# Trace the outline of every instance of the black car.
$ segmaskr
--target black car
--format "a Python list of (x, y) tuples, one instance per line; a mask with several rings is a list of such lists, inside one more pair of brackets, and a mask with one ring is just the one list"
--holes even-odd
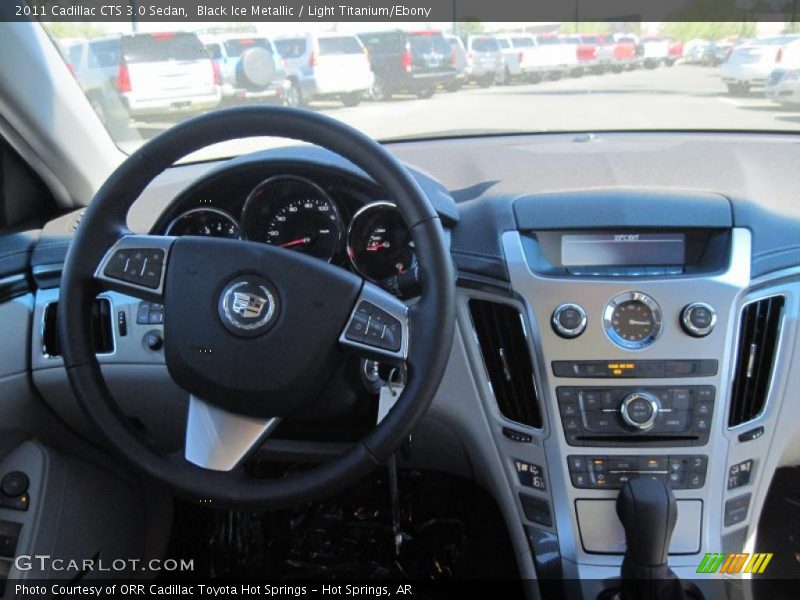
[(455, 79), (457, 72), (450, 46), (440, 31), (409, 32), (398, 30), (385, 31), (359, 34), (360, 39), (369, 52), (371, 66), (375, 76), (375, 80), (372, 91), (373, 98), (377, 100), (389, 99), (393, 93), (412, 93), (424, 99), (433, 95), (438, 85), (447, 85)]

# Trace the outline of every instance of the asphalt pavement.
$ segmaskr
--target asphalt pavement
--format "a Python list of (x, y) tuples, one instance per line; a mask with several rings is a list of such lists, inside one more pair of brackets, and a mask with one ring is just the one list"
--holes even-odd
[[(675, 66), (570, 78), (536, 84), (522, 83), (487, 88), (467, 87), (453, 93), (441, 91), (430, 99), (419, 99), (413, 96), (397, 96), (384, 102), (364, 101), (359, 106), (347, 108), (335, 101), (313, 102), (309, 108), (342, 120), (378, 139), (506, 132), (577, 131), (649, 129), (691, 129), (800, 130), (800, 110), (787, 109), (766, 100), (759, 90), (739, 98), (730, 96), (721, 82), (718, 68), (680, 64)], [(173, 124), (164, 121), (133, 124), (145, 140)], [(254, 143), (253, 148), (264, 146), (263, 142)]]

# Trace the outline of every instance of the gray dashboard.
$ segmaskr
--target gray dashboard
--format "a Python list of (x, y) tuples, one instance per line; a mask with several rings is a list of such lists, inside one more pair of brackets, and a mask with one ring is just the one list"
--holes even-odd
[[(458, 329), (447, 371), (424, 427), (440, 427), (454, 435), (447, 447), (418, 435), (420, 452), (465, 461), (476, 479), (492, 491), (506, 518), (523, 576), (531, 578), (552, 567), (552, 554), (558, 557), (560, 573), (597, 582), (617, 575), (622, 551), (611, 507), (612, 489), (586, 489), (575, 485), (566, 458), (575, 455), (621, 458), (630, 455), (689, 458), (700, 454), (708, 458), (707, 477), (697, 487), (676, 492), (683, 516), (671, 561), (689, 577), (703, 552), (738, 551), (752, 547), (752, 536), (771, 475), (778, 466), (800, 463), (796, 409), (786, 392), (798, 376), (794, 346), (800, 303), (800, 205), (796, 202), (796, 165), (800, 163), (799, 139), (786, 135), (674, 133), (616, 133), (588, 137), (565, 134), (495, 137), (397, 143), (387, 147), (410, 167), (448, 228), (453, 260), (459, 271)], [(559, 386), (620, 388), (622, 383), (601, 378), (559, 378), (552, 369), (553, 361), (668, 361), (678, 359), (716, 360), (717, 369), (698, 378), (676, 377), (667, 381), (644, 376), (624, 381), (625, 387), (712, 386), (716, 395), (710, 435), (689, 447), (590, 444), (577, 448), (570, 444), (560, 415)], [(632, 228), (719, 231), (724, 235), (700, 270), (675, 273), (615, 273), (589, 277), (539, 269), (530, 251), (530, 237), (540, 232), (568, 230), (627, 230)], [(739, 318), (745, 305), (772, 295), (785, 298), (778, 352), (766, 407), (745, 428), (763, 427), (767, 434), (745, 444), (725, 421), (735, 366)], [(544, 423), (536, 428), (511, 420), (500, 411), (469, 305), (474, 298), (507, 306), (519, 313), (533, 365), (533, 378)], [(136, 303), (125, 297), (110, 295), (116, 312), (125, 312), (130, 329), (126, 340), (115, 337), (114, 351), (101, 359), (104, 372), (121, 395), (123, 406), (145, 421), (180, 420), (185, 399), (170, 381), (159, 353), (141, 344), (143, 334), (162, 331), (161, 324), (136, 324)], [(30, 257), (34, 277), (43, 289), (36, 291), (31, 348), (34, 383), (48, 402), (64, 417), (73, 421), (81, 419), (58, 361), (44, 355), (39, 327), (47, 304), (57, 299), (57, 276), (79, 216), (72, 213), (46, 226)], [(614, 345), (600, 326), (610, 298), (633, 290), (655, 297), (664, 314), (663, 332), (656, 343), (637, 352)], [(148, 232), (177, 195), (199, 178), (230, 166), (230, 162), (175, 166), (155, 180), (134, 206), (128, 220), (133, 231)], [(276, 149), (233, 160), (232, 164), (300, 161), (362, 174), (340, 159), (313, 147)], [(697, 340), (683, 334), (677, 318), (683, 306), (694, 299), (714, 305), (719, 320), (713, 333)], [(587, 314), (586, 332), (572, 340), (555, 335), (551, 326), (552, 311), (564, 303), (579, 303)], [(745, 460), (755, 461), (754, 478), (743, 488), (725, 489), (727, 470)], [(726, 502), (750, 493), (750, 509), (736, 523), (725, 523)], [(533, 487), (519, 479), (520, 463), (540, 468), (544, 485)], [(124, 393), (146, 377), (152, 387), (139, 398)]]

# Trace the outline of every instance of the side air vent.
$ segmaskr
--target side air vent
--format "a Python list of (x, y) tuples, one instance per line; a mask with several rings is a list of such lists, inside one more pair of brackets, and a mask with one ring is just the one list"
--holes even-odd
[(775, 356), (784, 304), (784, 296), (774, 296), (747, 304), (742, 311), (736, 367), (733, 383), (728, 425), (733, 427), (752, 420), (758, 416), (763, 410), (772, 376)]
[[(110, 301), (106, 298), (97, 298), (93, 304), (91, 324), (95, 351), (98, 354), (108, 354), (114, 352), (112, 310)], [(57, 357), (61, 355), (57, 324), (58, 310), (58, 303), (54, 302), (47, 305), (44, 312), (44, 319), (42, 337), (43, 348), (46, 356), (51, 357)]]
[(532, 361), (525, 335), (522, 317), (518, 310), (508, 305), (484, 300), (472, 299), (468, 303), (491, 386), (501, 414), (510, 420), (536, 428), (542, 428), (542, 419), (535, 386)]
[(85, 213), (85, 209), (81, 210), (75, 215), (72, 218), (69, 225), (69, 229), (72, 233), (76, 232), (80, 224)]

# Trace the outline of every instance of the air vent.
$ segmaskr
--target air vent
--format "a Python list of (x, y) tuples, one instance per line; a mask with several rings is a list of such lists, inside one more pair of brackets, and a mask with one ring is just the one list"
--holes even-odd
[(771, 380), (784, 303), (784, 296), (773, 296), (749, 304), (744, 307), (741, 318), (738, 351), (728, 424), (733, 427), (752, 420), (758, 416), (763, 409)]
[(80, 224), (85, 213), (86, 209), (81, 209), (77, 214), (72, 217), (69, 227), (70, 232), (76, 232)]
[(534, 380), (532, 361), (525, 334), (522, 317), (519, 311), (512, 306), (485, 300), (471, 299), (468, 303), (490, 382), (501, 414), (512, 421), (540, 429), (542, 421)]
[[(91, 324), (95, 351), (98, 354), (107, 354), (112, 353), (114, 349), (112, 312), (111, 303), (107, 298), (97, 298), (93, 304)], [(58, 303), (54, 302), (47, 305), (44, 312), (44, 318), (42, 338), (44, 353), (50, 357), (59, 357), (61, 353), (57, 325)]]

